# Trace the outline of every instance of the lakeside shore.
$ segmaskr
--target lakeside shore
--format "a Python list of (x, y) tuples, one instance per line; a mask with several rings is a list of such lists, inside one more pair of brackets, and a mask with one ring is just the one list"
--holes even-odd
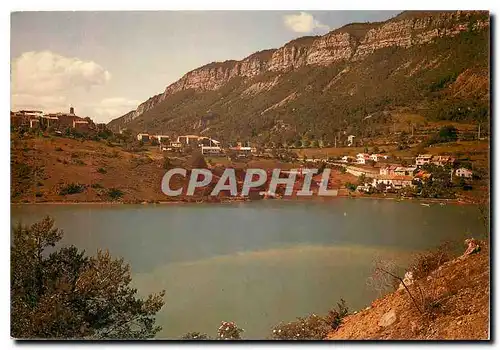
[(458, 199), (451, 199), (425, 198), (413, 197), (403, 198), (392, 196), (368, 195), (339, 195), (332, 197), (321, 197), (317, 196), (311, 197), (290, 197), (266, 199), (237, 198), (231, 199), (226, 198), (222, 199), (218, 198), (208, 200), (199, 198), (191, 200), (159, 201), (155, 201), (147, 200), (134, 202), (114, 201), (47, 201), (25, 202), (11, 202), (11, 205), (98, 205), (144, 205), (167, 204), (172, 205), (195, 204), (222, 204), (233, 203), (267, 201), (269, 200), (280, 201), (325, 202), (334, 200), (337, 198), (362, 199), (387, 200), (402, 202), (408, 201), (421, 202), (422, 204), (429, 203), (437, 204), (441, 203), (455, 205), (476, 205), (479, 203), (472, 201), (466, 201)]

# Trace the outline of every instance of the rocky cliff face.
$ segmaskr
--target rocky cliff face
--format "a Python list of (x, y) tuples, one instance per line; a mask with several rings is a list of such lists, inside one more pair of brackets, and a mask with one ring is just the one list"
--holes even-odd
[(163, 93), (155, 96), (138, 106), (136, 110), (128, 113), (120, 118), (120, 123), (126, 124), (165, 99), (169, 95), (182, 90), (193, 89), (198, 91), (217, 90), (233, 78), (238, 77), (249, 79), (267, 71), (284, 72), (300, 68), (309, 65), (319, 65), (324, 66), (343, 61), (361, 61), (377, 50), (389, 47), (398, 47), (405, 48), (430, 42), (439, 37), (458, 35), (461, 31), (472, 30), (477, 30), (489, 25), (489, 21), (484, 19), (473, 20), (478, 12), (458, 12), (406, 12), (385, 22), (374, 24), (361, 24), (349, 25), (331, 32), (323, 36), (300, 38), (291, 42), (276, 50), (268, 50), (254, 54), (240, 61), (231, 61), (212, 63), (189, 72), (180, 79), (167, 87)]
[(131, 121), (146, 111), (152, 108), (158, 103), (162, 101), (162, 98), (163, 94), (159, 94), (150, 98), (146, 101), (142, 103), (138, 106), (136, 110), (131, 111), (121, 117), (124, 124), (125, 124)]

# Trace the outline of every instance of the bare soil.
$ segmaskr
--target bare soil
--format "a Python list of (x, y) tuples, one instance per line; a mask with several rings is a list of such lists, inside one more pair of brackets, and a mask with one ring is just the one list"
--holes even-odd
[[(415, 284), (419, 284), (426, 300), (420, 304), (426, 310), (423, 314), (419, 312), (404, 289), (394, 292), (374, 301), (368, 308), (346, 317), (339, 329), (329, 334), (327, 340), (373, 340), (377, 339), (390, 340), (484, 340), (489, 339), (490, 289), (490, 267), (489, 250), (486, 244), (482, 243), (480, 252), (462, 258), (458, 258), (443, 265), (428, 276), (417, 281), (410, 288), (410, 292), (418, 296), (419, 292)], [(392, 310), (396, 312), (396, 321), (391, 325), (383, 327), (378, 324), (383, 315)]]

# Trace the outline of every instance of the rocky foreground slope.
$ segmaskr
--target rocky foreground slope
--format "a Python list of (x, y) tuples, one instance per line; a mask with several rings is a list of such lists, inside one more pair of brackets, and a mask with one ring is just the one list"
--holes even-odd
[[(379, 23), (356, 23), (347, 25), (322, 36), (297, 38), (280, 48), (257, 52), (240, 61), (213, 62), (187, 73), (181, 79), (166, 87), (164, 92), (152, 97), (127, 114), (110, 122), (109, 126), (114, 129), (126, 127), (140, 131), (206, 132), (223, 138), (240, 137), (271, 137), (266, 132), (283, 126), (297, 133), (305, 132), (316, 133), (328, 125), (333, 130), (342, 126), (341, 119), (346, 119), (349, 124), (355, 124), (358, 118), (390, 107), (431, 100), (433, 96), (428, 94), (443, 91), (460, 76), (465, 85), (475, 86), (467, 97), (481, 91), (479, 101), (488, 95), (487, 80), (489, 45), (489, 14), (484, 12), (459, 11), (455, 12), (405, 12), (387, 21)], [(319, 122), (320, 127), (314, 128), (307, 122)], [(479, 77), (481, 82), (468, 84)]]
[[(409, 287), (411, 293), (416, 297), (418, 305), (423, 308), (424, 314), (420, 314), (405, 289), (399, 290), (373, 302), (371, 306), (357, 313), (346, 317), (338, 330), (329, 333), (328, 340), (373, 340), (377, 339), (396, 340), (489, 340), (490, 310), (490, 263), (488, 246), (483, 241), (480, 252), (462, 256), (446, 263), (430, 274)], [(420, 300), (420, 291), (415, 285), (418, 284), (423, 294), (424, 300)]]

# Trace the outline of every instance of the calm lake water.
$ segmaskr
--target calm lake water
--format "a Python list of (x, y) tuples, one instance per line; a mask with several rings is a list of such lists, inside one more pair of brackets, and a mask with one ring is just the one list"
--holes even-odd
[(72, 244), (92, 254), (99, 248), (107, 248), (114, 256), (121, 256), (131, 264), (134, 283), (142, 295), (166, 289), (166, 303), (156, 320), (164, 327), (158, 338), (176, 338), (189, 331), (199, 331), (215, 336), (221, 321), (233, 321), (243, 328), (245, 338), (264, 338), (270, 334), (273, 325), (313, 313), (325, 314), (342, 296), (351, 310), (357, 310), (369, 304), (379, 293), (367, 284), (375, 259), (393, 259), (404, 267), (415, 252), (436, 246), (443, 240), (463, 240), (467, 236), (477, 236), (484, 232), (476, 206), (440, 205), (422, 206), (417, 202), (400, 202), (388, 200), (348, 199), (340, 198), (327, 202), (264, 201), (228, 204), (160, 205), (12, 205), (11, 222), (31, 223), (49, 214), (55, 218), (57, 227), (65, 230), (63, 245)]

